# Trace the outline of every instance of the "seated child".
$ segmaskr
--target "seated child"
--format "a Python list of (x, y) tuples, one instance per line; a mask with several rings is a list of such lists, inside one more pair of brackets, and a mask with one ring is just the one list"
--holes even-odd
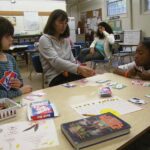
[(23, 81), (22, 79), (19, 71), (15, 60), (13, 56), (9, 54), (3, 53), (3, 51), (8, 50), (13, 41), (13, 37), (14, 29), (13, 25), (6, 19), (4, 17), (0, 17), (0, 98), (7, 98), (5, 97), (12, 98), (27, 93), (32, 91), (32, 90), (31, 86), (27, 85), (23, 85)]
[(135, 78), (133, 77), (137, 76), (143, 80), (150, 80), (150, 41), (144, 41), (140, 43), (136, 50), (135, 59), (135, 61), (131, 63), (120, 66), (114, 70), (114, 73), (130, 78)]

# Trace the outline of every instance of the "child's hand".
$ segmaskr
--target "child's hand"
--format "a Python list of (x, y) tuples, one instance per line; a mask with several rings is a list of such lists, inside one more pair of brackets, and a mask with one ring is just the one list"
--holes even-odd
[(32, 92), (32, 87), (29, 85), (25, 85), (19, 89), (23, 92), (21, 93), (24, 94)]
[(137, 74), (141, 79), (146, 80), (150, 80), (150, 73), (146, 72), (148, 71), (144, 71), (142, 72), (137, 72)]
[(21, 87), (22, 83), (19, 79), (12, 79), (11, 78), (10, 83), (11, 88), (14, 88), (19, 89)]

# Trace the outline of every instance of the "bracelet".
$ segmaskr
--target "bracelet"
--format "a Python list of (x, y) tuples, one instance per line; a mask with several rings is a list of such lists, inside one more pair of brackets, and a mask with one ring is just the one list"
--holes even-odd
[(127, 70), (124, 74), (124, 76), (128, 78), (128, 72)]
[(69, 75), (70, 74), (66, 71), (64, 71), (63, 74), (64, 77), (68, 77)]

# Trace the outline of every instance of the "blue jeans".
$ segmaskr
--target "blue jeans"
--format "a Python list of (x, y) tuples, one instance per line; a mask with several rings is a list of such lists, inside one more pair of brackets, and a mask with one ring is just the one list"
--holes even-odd
[(77, 59), (78, 60), (82, 63), (89, 61), (96, 60), (104, 60), (104, 56), (97, 51), (94, 51), (96, 52), (92, 55), (90, 52), (90, 48), (86, 48), (82, 49), (80, 54)]

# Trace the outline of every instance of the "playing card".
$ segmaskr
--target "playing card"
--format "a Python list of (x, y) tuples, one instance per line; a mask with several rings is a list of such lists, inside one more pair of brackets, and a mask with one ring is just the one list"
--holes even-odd
[(95, 82), (98, 83), (104, 83), (109, 81), (111, 81), (106, 79), (102, 79)]
[(127, 101), (137, 104), (145, 104), (145, 101), (142, 99), (136, 98), (132, 98)]
[(69, 88), (75, 87), (77, 85), (70, 83), (64, 83), (66, 84), (62, 84), (62, 86)]

